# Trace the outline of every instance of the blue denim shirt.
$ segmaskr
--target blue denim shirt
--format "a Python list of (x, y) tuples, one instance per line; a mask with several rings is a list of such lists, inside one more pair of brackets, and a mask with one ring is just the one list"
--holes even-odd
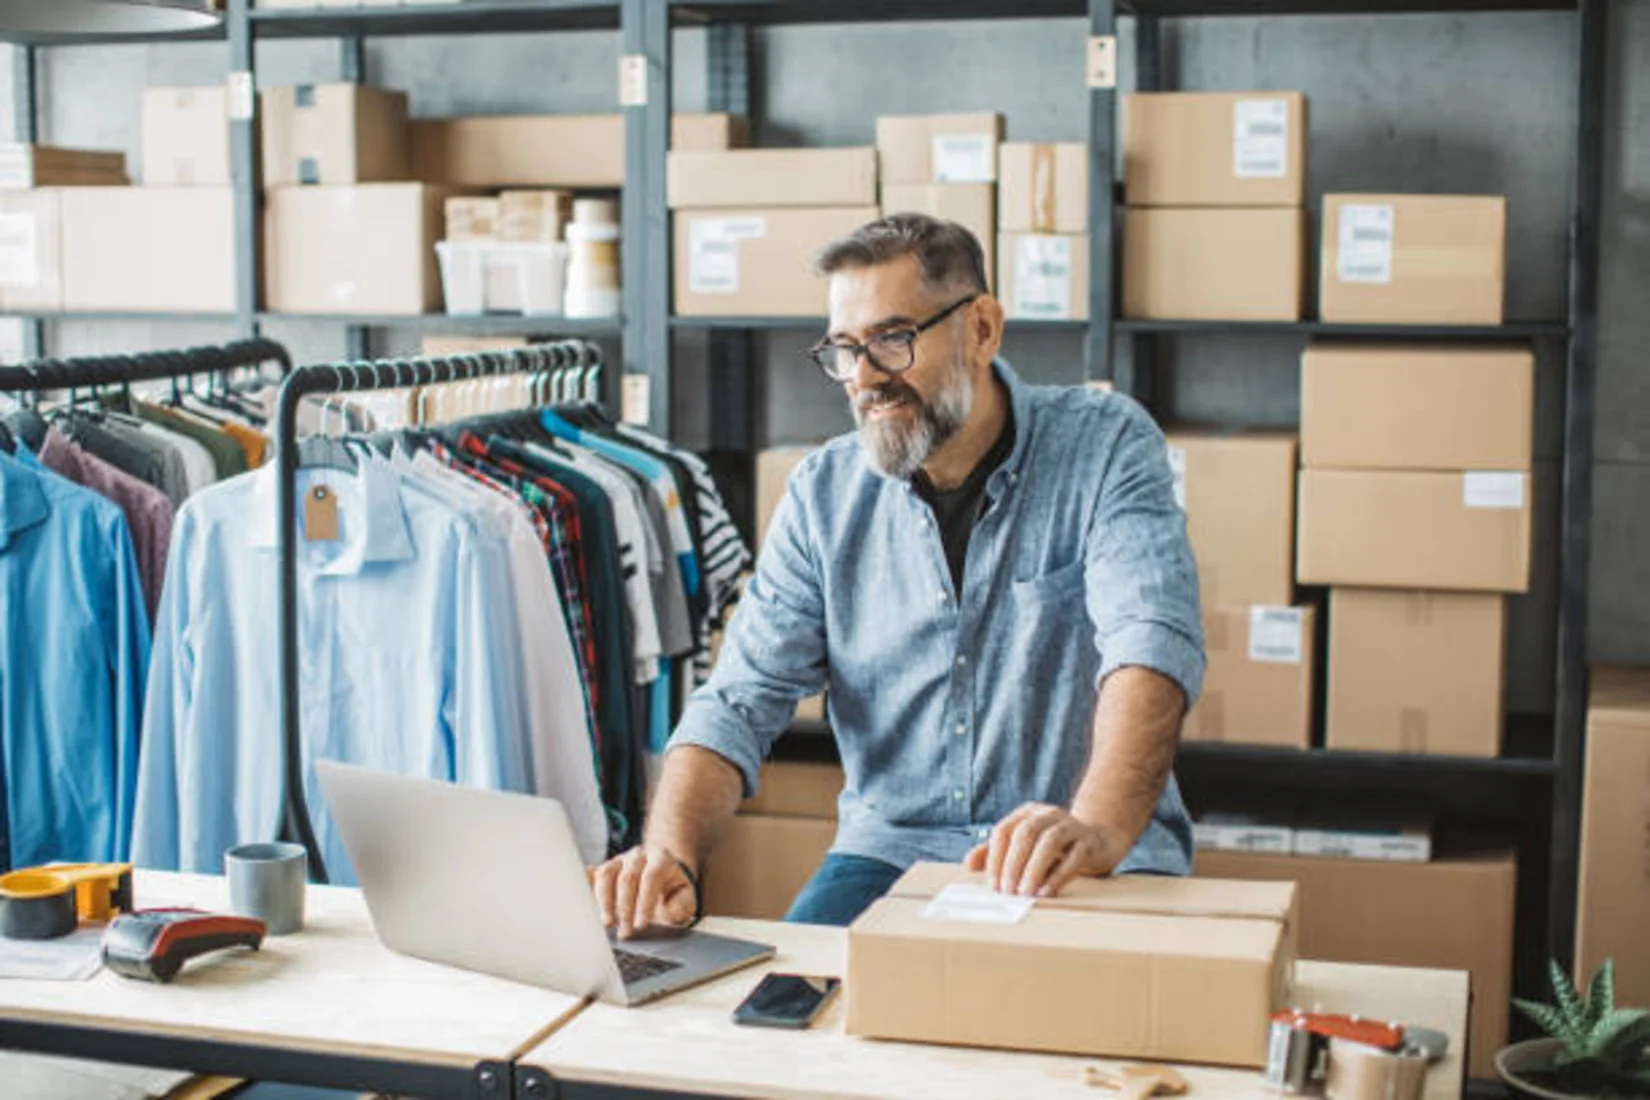
[[(794, 471), (710, 681), (694, 695), (670, 743), (711, 749), (741, 769), (747, 795), (756, 790), (760, 763), (791, 722), (796, 702), (828, 686), (829, 715), (847, 774), (834, 850), (906, 866), (918, 860), (956, 861), (988, 835), (993, 824), (1029, 800), (1069, 806), (1086, 768), (1099, 684), (1120, 666), (1146, 666), (1175, 680), (1194, 701), (1204, 669), (1197, 575), (1161, 432), (1132, 399), (1088, 389), (1026, 385), (1000, 360), (994, 368), (1008, 389), (1017, 429), (1013, 451), (987, 481), (985, 507), (969, 544), (960, 599), (955, 596), (933, 512), (909, 483), (883, 477), (870, 464), (856, 435), (842, 436), (808, 457)], [(1171, 779), (1148, 828), (1119, 870), (1187, 874), (1191, 863), (1190, 825), (1177, 786)]]

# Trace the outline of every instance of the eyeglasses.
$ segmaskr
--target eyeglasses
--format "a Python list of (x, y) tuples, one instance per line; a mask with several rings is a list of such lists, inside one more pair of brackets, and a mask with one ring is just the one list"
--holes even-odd
[(864, 343), (824, 341), (810, 349), (807, 354), (829, 379), (842, 383), (853, 377), (860, 357), (865, 356), (873, 367), (885, 373), (898, 374), (909, 370), (915, 363), (914, 345), (919, 336), (978, 298), (979, 294), (972, 294), (947, 307), (926, 320), (912, 326), (893, 329), (876, 334)]

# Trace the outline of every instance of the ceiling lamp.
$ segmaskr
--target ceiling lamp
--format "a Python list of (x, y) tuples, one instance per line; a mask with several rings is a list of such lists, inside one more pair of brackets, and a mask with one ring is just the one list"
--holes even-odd
[(82, 35), (132, 35), (169, 34), (208, 29), (219, 24), (222, 15), (211, 0), (0, 0), (0, 40)]

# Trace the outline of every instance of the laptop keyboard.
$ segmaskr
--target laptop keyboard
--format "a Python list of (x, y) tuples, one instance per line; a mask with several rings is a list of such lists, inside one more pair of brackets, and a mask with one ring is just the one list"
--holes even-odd
[(614, 955), (619, 967), (624, 984), (628, 986), (682, 968), (681, 963), (651, 955), (632, 952), (626, 950), (615, 948)]

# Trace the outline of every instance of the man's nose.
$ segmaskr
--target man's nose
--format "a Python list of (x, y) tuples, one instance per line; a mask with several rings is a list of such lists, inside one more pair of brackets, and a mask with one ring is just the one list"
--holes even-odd
[(879, 387), (885, 384), (890, 376), (872, 363), (869, 352), (862, 351), (856, 360), (852, 381), (854, 394)]

